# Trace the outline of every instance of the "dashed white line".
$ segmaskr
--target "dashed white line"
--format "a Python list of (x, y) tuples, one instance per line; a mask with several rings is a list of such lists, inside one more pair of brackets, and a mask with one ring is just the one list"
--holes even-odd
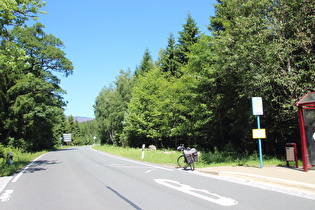
[(145, 173), (149, 173), (157, 169), (150, 169), (152, 170), (145, 171)]

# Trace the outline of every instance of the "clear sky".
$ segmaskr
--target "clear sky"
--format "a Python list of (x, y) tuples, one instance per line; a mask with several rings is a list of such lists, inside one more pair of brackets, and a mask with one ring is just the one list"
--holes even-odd
[(66, 115), (80, 116), (85, 117), (94, 117), (94, 111), (93, 106), (98, 95), (103, 87), (107, 87), (116, 80), (120, 70), (129, 70), (134, 71), (136, 66), (140, 64), (141, 60), (146, 48), (148, 48), (154, 61), (157, 60), (159, 49), (167, 47), (167, 40), (171, 32), (178, 38), (178, 32), (183, 30), (183, 25), (186, 21), (188, 12), (196, 22), (201, 32), (210, 35), (210, 33), (207, 29), (209, 22), (209, 17), (214, 15), (214, 8), (213, 4), (218, 2), (215, 0), (159, 0), (155, 1), (147, 0), (46, 0), (47, 5), (42, 10), (48, 12), (48, 15), (41, 15), (38, 21), (44, 24), (46, 33), (50, 33), (62, 40), (65, 46), (66, 57), (72, 61), (74, 66), (73, 76), (65, 77), (60, 76), (61, 82), (61, 87), (68, 92), (64, 97), (68, 103), (65, 112)]

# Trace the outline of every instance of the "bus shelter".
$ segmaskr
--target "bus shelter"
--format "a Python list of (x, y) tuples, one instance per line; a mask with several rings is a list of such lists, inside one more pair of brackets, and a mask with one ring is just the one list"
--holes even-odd
[(298, 107), (298, 111), (300, 130), (301, 145), (302, 155), (303, 165), (303, 169), (306, 173), (308, 171), (308, 167), (313, 166), (315, 165), (315, 92), (310, 92), (305, 95), (294, 105)]

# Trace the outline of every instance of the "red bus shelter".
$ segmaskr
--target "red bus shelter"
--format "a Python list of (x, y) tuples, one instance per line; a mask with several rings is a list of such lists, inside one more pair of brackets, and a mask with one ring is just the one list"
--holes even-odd
[(306, 173), (308, 171), (308, 167), (315, 165), (315, 92), (310, 92), (305, 95), (294, 105), (298, 107), (298, 112), (300, 128), (301, 148), (302, 151), (303, 169)]

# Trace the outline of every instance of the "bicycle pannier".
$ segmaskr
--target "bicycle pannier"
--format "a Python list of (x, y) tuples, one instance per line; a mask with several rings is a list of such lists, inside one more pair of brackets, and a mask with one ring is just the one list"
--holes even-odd
[(185, 154), (185, 158), (188, 164), (192, 164), (194, 161), (192, 156), (188, 154)]
[(197, 162), (198, 162), (198, 153), (196, 149), (194, 147), (193, 149), (192, 147), (191, 152), (193, 156), (193, 158), (194, 160), (192, 161)]

